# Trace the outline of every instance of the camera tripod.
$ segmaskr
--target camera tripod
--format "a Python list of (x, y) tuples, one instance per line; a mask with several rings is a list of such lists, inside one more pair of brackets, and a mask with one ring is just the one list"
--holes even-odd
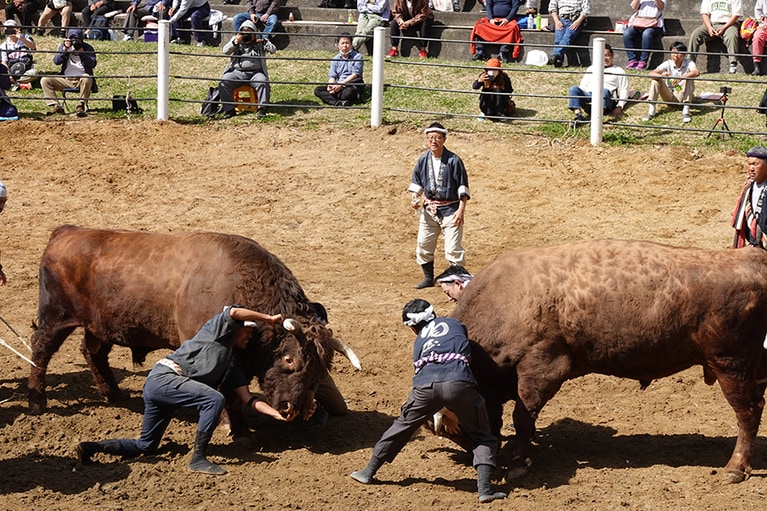
[(724, 117), (725, 113), (725, 106), (728, 99), (728, 92), (724, 91), (723, 90), (721, 100), (722, 107), (720, 117), (716, 121), (714, 125), (708, 134), (707, 139), (717, 128), (717, 126), (721, 125), (721, 136), (724, 140), (726, 132), (732, 138), (733, 136), (728, 126)]

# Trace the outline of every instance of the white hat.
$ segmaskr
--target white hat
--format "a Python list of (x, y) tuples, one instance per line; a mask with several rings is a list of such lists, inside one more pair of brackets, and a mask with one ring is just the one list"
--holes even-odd
[(4, 22), (4, 26), (9, 27), (13, 26), (14, 27), (18, 26), (15, 20), (11, 19)]
[(0, 182), (0, 198), (7, 198), (7, 190), (5, 185), (1, 180)]
[(545, 51), (539, 50), (532, 50), (526, 53), (526, 57), (525, 64), (537, 66), (541, 67), (548, 64), (548, 56)]

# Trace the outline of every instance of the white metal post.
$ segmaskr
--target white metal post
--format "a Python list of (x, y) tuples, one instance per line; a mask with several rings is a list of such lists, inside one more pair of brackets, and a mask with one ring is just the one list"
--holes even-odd
[(169, 116), (168, 112), (169, 94), (169, 58), (170, 24), (169, 20), (161, 20), (158, 24), (158, 48), (157, 91), (157, 119), (163, 121), (168, 120)]
[(603, 99), (604, 81), (604, 53), (606, 40), (603, 38), (595, 38), (593, 48), (593, 63), (592, 67), (593, 71), (591, 83), (592, 83), (591, 120), (591, 127), (590, 132), (591, 140), (591, 144), (595, 146), (601, 144), (603, 131), (603, 115), (604, 103)]
[(385, 27), (377, 27), (374, 29), (373, 46), (372, 92), (371, 103), (371, 127), (376, 128), (380, 127), (382, 123), (383, 91), (384, 73), (385, 45)]

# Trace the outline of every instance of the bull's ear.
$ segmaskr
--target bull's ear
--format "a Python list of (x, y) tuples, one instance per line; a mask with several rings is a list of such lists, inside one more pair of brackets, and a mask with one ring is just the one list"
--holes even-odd
[(283, 327), (287, 330), (294, 333), (298, 332), (302, 330), (301, 324), (297, 321), (291, 318), (288, 318), (283, 321)]

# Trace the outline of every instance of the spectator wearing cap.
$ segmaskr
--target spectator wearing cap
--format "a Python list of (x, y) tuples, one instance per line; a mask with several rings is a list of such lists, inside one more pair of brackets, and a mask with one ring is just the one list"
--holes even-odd
[(85, 117), (87, 113), (87, 100), (92, 92), (98, 92), (96, 81), (93, 75), (93, 70), (97, 64), (95, 50), (91, 45), (83, 41), (83, 30), (79, 29), (69, 29), (66, 39), (62, 42), (53, 58), (53, 63), (61, 66), (60, 76), (46, 76), (41, 79), (41, 84), (45, 98), (50, 109), (47, 115), (61, 114), (66, 113), (57, 98), (56, 91), (62, 91), (66, 88), (78, 88), (80, 100), (76, 108), (77, 117)]
[(15, 21), (11, 19), (4, 23), (6, 38), (4, 42), (0, 44), (0, 61), (8, 69), (12, 85), (10, 90), (14, 91), (19, 88), (18, 83), (28, 83), (36, 79), (38, 73), (34, 68), (32, 51), (36, 49), (36, 45), (31, 35), (22, 32), (18, 27)]
[[(3, 212), (7, 201), (7, 189), (4, 183), (0, 180), (0, 214)], [(7, 281), (5, 274), (4, 275), (2, 264), (0, 264), (0, 286), (5, 285)]]
[(14, 21), (14, 16), (18, 17), (19, 21), (24, 29), (23, 32), (27, 33), (31, 31), (35, 24), (37, 12), (44, 7), (39, 0), (11, 0), (6, 2), (5, 11), (5, 19), (8, 21)]
[[(417, 240), (416, 261), (421, 267), (424, 275), (424, 279), (413, 287), (419, 289), (434, 286), (434, 258), (439, 234), (443, 233), (445, 257), (451, 265), (465, 265), (465, 252), (462, 246), (462, 240), (466, 205), (470, 197), (468, 176), (463, 162), (459, 156), (444, 147), (448, 131), (437, 121), (424, 130), (429, 149), (420, 156), (413, 170), (410, 184), (407, 190), (411, 192), (411, 207), (417, 211), (421, 210)], [(423, 195), (423, 208), (421, 209), (421, 200)]]
[(475, 90), (481, 89), (479, 103), (481, 114), (477, 119), (481, 121), (488, 118), (494, 121), (499, 120), (503, 120), (514, 113), (513, 103), (511, 96), (513, 89), (509, 76), (502, 69), (501, 59), (493, 58), (487, 61), (487, 65), (472, 84), (472, 88)]
[(415, 299), (405, 304), (402, 314), (403, 323), (416, 334), (413, 352), (414, 375), (412, 379), (412, 389), (398, 417), (375, 445), (367, 467), (349, 474), (354, 480), (363, 484), (372, 484), (375, 473), (387, 462), (391, 464), (416, 430), (444, 406), (454, 412), (460, 422), (461, 428), (471, 438), (473, 458), (473, 465), (477, 471), (477, 483), (479, 503), (487, 503), (507, 497), (505, 493), (492, 491), (490, 479), (496, 465), (495, 456), (499, 440), (491, 433), (484, 399), (478, 390), (476, 380), (470, 368), (471, 350), (465, 325), (453, 318), (437, 317), (430, 303), (421, 299)]
[(83, 464), (90, 464), (95, 453), (104, 453), (128, 458), (156, 452), (166, 429), (178, 408), (196, 408), (199, 413), (195, 443), (189, 470), (215, 475), (226, 474), (225, 469), (207, 460), (206, 451), (225, 404), (224, 396), (216, 389), (223, 385), (232, 386), (237, 395), (249, 408), (278, 420), (285, 420), (277, 411), (251, 393), (238, 356), (251, 339), (256, 321), (274, 324), (282, 321), (282, 315), (268, 315), (232, 304), (209, 320), (192, 339), (186, 340), (174, 352), (159, 360), (149, 373), (143, 389), (144, 413), (141, 435), (138, 439), (113, 439), (96, 442), (82, 442), (77, 447), (78, 460)]
[(747, 166), (748, 176), (738, 200), (733, 214), (732, 227), (736, 230), (733, 242), (733, 248), (741, 248), (749, 245), (767, 249), (767, 208), (765, 202), (765, 191), (767, 183), (767, 148), (763, 146), (754, 146), (747, 153)]
[[(614, 53), (611, 45), (606, 43), (604, 53), (603, 108), (604, 114), (610, 114), (617, 118), (621, 116), (628, 97), (628, 80), (624, 69), (613, 64)], [(579, 86), (571, 86), (568, 93), (569, 99), (568, 107), (575, 115), (573, 123), (577, 124), (585, 121), (583, 111), (590, 107), (592, 102), (592, 82), (596, 66), (592, 65), (588, 67), (581, 81)]]
[(442, 273), (435, 278), (440, 285), (443, 291), (448, 297), (450, 302), (458, 302), (465, 288), (473, 278), (472, 274), (462, 266), (458, 265), (451, 265)]

